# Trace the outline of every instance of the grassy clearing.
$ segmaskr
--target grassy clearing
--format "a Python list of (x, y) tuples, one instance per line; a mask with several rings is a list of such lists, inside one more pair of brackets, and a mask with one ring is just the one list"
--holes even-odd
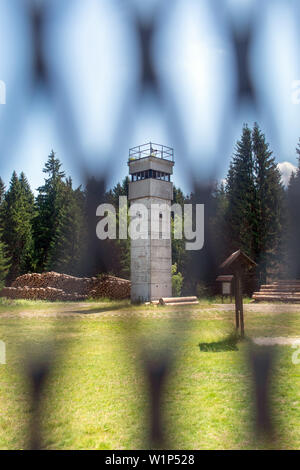
[[(267, 448), (271, 447), (296, 449), (300, 447), (299, 409), (300, 365), (293, 365), (291, 358), (295, 350), (287, 346), (277, 346), (277, 360), (273, 373), (277, 380), (273, 382), (272, 397), (277, 436), (272, 445), (257, 439), (252, 432), (254, 419), (251, 413), (252, 391), (251, 372), (246, 362), (247, 342), (238, 342), (234, 334), (233, 313), (218, 307), (204, 304), (193, 308), (132, 307), (126, 302), (55, 303), (20, 301), (7, 302), (0, 300), (0, 337), (7, 345), (7, 365), (0, 365), (0, 449), (25, 448), (28, 423), (31, 413), (28, 390), (22, 374), (25, 344), (40, 347), (49, 339), (54, 340), (54, 349), (59, 358), (47, 384), (44, 403), (43, 423), (45, 447), (49, 449), (127, 449), (147, 447), (148, 413), (147, 385), (142, 370), (141, 351), (149, 349), (155, 350), (163, 347), (174, 354), (176, 361), (167, 381), (164, 398), (165, 417), (169, 448), (194, 449)], [(274, 314), (245, 310), (246, 330), (247, 336), (300, 336), (300, 306), (298, 312)], [(63, 315), (59, 318), (47, 316), (58, 311)], [(31, 317), (22, 316), (26, 311)]]

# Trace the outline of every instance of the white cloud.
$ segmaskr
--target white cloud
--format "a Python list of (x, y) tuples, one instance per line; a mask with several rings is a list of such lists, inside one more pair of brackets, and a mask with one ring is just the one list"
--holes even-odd
[(281, 174), (283, 184), (286, 186), (287, 186), (292, 173), (297, 171), (297, 167), (291, 163), (286, 161), (286, 162), (279, 163), (277, 166)]

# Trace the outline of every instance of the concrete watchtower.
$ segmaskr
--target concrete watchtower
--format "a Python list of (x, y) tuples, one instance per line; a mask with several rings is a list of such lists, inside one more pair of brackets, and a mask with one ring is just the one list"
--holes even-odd
[[(172, 148), (156, 144), (150, 143), (129, 149), (129, 171), (131, 178), (129, 185), (129, 202), (141, 204), (148, 209), (148, 236), (144, 239), (131, 239), (131, 298), (133, 302), (157, 300), (163, 297), (172, 297), (172, 281), (171, 277), (172, 257), (170, 230), (170, 208), (173, 197), (173, 186), (171, 179), (174, 163), (174, 152)], [(151, 224), (152, 217), (160, 204), (158, 217), (159, 217), (158, 232)]]

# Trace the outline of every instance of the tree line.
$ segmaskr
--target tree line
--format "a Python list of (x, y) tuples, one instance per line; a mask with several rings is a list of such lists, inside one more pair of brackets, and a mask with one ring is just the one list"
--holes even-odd
[[(195, 185), (191, 194), (185, 195), (180, 188), (174, 187), (174, 202), (183, 205), (187, 203), (205, 203), (205, 246), (200, 252), (186, 252), (184, 240), (172, 240), (172, 259), (184, 281), (183, 293), (194, 293), (198, 289), (205, 289), (214, 281), (218, 271), (218, 265), (235, 250), (241, 249), (258, 264), (257, 279), (263, 283), (269, 278), (287, 277), (300, 278), (300, 269), (297, 252), (300, 233), (299, 213), (300, 179), (300, 142), (296, 150), (298, 157), (298, 169), (291, 177), (288, 187), (284, 188), (273, 154), (260, 127), (255, 123), (252, 128), (245, 124), (240, 138), (236, 144), (226, 179), (220, 184), (215, 183), (209, 186)], [(95, 231), (97, 221), (96, 208), (101, 202), (108, 202), (118, 207), (119, 197), (128, 195), (128, 177), (107, 192), (103, 181), (90, 178), (84, 187), (74, 188), (71, 177), (67, 177), (58, 158), (52, 150), (43, 170), (45, 175), (44, 184), (38, 188), (35, 197), (24, 173), (18, 175), (14, 171), (7, 189), (0, 177), (0, 282), (9, 284), (19, 275), (30, 272), (54, 271), (80, 276), (89, 276), (107, 272), (126, 278), (130, 278), (130, 240), (98, 240)]]

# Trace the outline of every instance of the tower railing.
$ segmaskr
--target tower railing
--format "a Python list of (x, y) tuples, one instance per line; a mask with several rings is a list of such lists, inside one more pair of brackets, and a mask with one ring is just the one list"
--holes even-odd
[(163, 145), (155, 143), (150, 142), (145, 144), (134, 147), (129, 149), (129, 161), (142, 159), (143, 158), (147, 158), (151, 156), (174, 162), (174, 149), (170, 147)]

